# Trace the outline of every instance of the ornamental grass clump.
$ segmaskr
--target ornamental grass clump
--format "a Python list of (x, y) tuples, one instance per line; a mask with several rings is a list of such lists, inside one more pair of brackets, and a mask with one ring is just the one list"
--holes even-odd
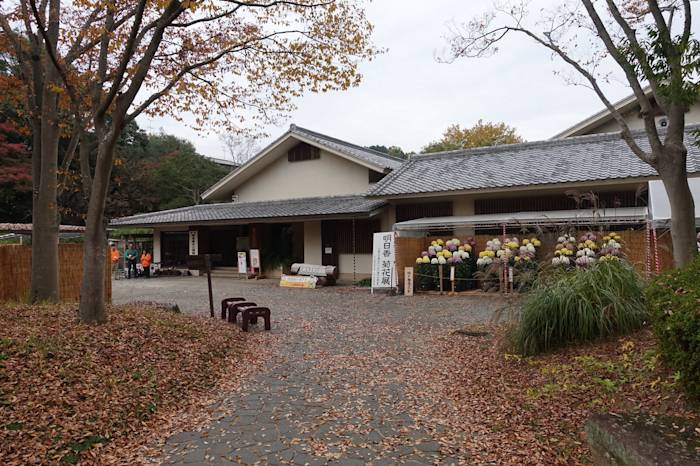
[(516, 350), (523, 355), (532, 355), (548, 351), (572, 343), (597, 340), (630, 332), (642, 326), (648, 316), (642, 281), (634, 269), (625, 261), (601, 261), (584, 268), (577, 268), (569, 271), (558, 270), (547, 276), (541, 277), (525, 301), (521, 317), (511, 336)]

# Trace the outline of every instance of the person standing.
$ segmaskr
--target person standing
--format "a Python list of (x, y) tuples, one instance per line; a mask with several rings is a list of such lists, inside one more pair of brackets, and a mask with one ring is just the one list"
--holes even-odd
[(137, 276), (137, 263), (139, 259), (139, 252), (135, 247), (133, 242), (129, 242), (125, 255), (127, 262), (128, 271), (127, 274), (127, 278), (131, 279), (131, 273), (133, 268), (134, 278), (138, 277)]
[(111, 250), (110, 254), (112, 267), (112, 276), (115, 280), (116, 279), (120, 256), (120, 255), (119, 251), (117, 247), (113, 242), (111, 245)]
[(148, 278), (150, 277), (150, 267), (152, 260), (152, 256), (148, 250), (144, 249), (141, 255), (140, 260), (141, 265), (143, 268), (145, 277)]

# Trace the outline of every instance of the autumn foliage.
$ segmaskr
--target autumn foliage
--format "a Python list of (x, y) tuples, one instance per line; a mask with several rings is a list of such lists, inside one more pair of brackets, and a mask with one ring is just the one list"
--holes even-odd
[(476, 124), (471, 127), (464, 128), (457, 124), (449, 126), (445, 131), (441, 139), (433, 142), (424, 147), (422, 151), (426, 153), (483, 147), (524, 142), (524, 141), (517, 133), (515, 129), (503, 123), (484, 122), (480, 119)]
[(0, 326), (4, 329), (0, 344), (0, 456), (3, 464), (56, 464), (83, 461), (102, 464), (109, 463), (116, 448), (120, 460), (129, 456), (129, 450), (149, 431), (162, 427), (170, 414), (191, 405), (200, 396), (207, 396), (221, 380), (236, 381), (245, 369), (255, 366), (256, 358), (249, 353), (250, 345), (244, 345), (242, 333), (234, 326), (173, 313), (157, 307), (141, 305), (137, 307), (112, 307), (108, 323), (96, 327), (78, 323), (76, 309), (70, 306), (33, 307), (25, 306), (0, 308)]
[(28, 222), (31, 217), (31, 192), (32, 188), (31, 165), (31, 156), (22, 136), (14, 123), (8, 120), (0, 123), (0, 217), (5, 221)]

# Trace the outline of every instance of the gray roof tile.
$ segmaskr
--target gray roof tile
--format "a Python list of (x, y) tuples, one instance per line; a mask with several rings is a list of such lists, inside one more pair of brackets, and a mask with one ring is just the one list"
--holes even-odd
[(315, 142), (320, 145), (352, 157), (386, 169), (398, 169), (404, 162), (404, 160), (364, 147), (360, 146), (309, 130), (295, 125), (290, 125), (290, 132)]
[[(373, 187), (368, 194), (376, 197), (439, 192), (482, 190), (497, 188), (594, 181), (658, 176), (655, 170), (635, 156), (617, 133), (607, 133), (554, 140), (525, 143), (421, 155), (416, 156), (391, 173)], [(687, 167), (689, 173), (700, 173), (700, 149), (691, 142), (690, 131), (700, 129), (697, 124), (686, 128), (686, 140), (688, 151)], [(635, 137), (642, 148), (648, 149), (649, 144), (643, 132), (636, 132)]]
[(143, 226), (173, 224), (182, 224), (248, 220), (252, 221), (279, 218), (354, 215), (366, 215), (385, 205), (385, 200), (369, 199), (362, 196), (330, 196), (321, 198), (302, 198), (274, 201), (204, 204), (113, 219), (109, 225), (116, 226)]

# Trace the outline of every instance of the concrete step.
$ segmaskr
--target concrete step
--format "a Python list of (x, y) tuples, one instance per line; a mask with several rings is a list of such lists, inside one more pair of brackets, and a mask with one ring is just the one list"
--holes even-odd
[(216, 269), (211, 271), (211, 276), (213, 277), (217, 277), (221, 278), (222, 277), (241, 278), (245, 278), (245, 274), (239, 274), (237, 270), (233, 271), (224, 271)]

